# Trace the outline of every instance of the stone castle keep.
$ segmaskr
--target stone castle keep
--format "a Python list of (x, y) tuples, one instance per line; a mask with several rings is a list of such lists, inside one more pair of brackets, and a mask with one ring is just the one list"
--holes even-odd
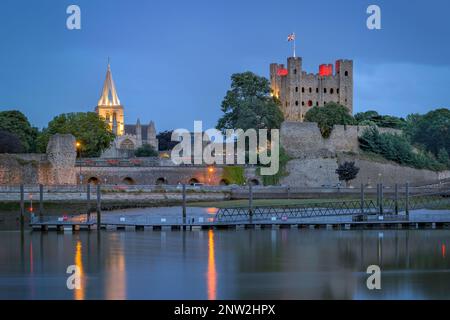
[(335, 64), (335, 73), (333, 73), (333, 64), (319, 66), (319, 74), (314, 74), (303, 71), (302, 64), (302, 58), (298, 57), (289, 57), (287, 61), (287, 67), (282, 64), (274, 63), (270, 65), (270, 77), (272, 94), (281, 100), (281, 108), (285, 117), (285, 121), (296, 121), (303, 122), (306, 112), (311, 108), (315, 106), (323, 106), (329, 102), (335, 102), (345, 106), (353, 113), (353, 60), (337, 60)]

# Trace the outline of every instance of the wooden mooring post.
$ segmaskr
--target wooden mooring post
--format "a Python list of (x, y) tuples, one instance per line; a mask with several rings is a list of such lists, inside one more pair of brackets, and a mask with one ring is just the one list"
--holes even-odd
[(362, 182), (360, 192), (360, 208), (361, 214), (364, 214), (364, 204), (365, 200), (364, 189), (364, 185)]
[(248, 210), (249, 214), (249, 221), (251, 225), (253, 222), (253, 189), (252, 184), (253, 183), (249, 182), (249, 206)]
[(97, 186), (97, 201), (96, 205), (97, 223), (97, 229), (100, 230), (101, 228), (101, 187), (99, 183)]
[(90, 221), (91, 209), (91, 187), (89, 182), (87, 185), (86, 197), (87, 205), (87, 219), (88, 223)]
[(182, 216), (183, 230), (186, 230), (186, 184), (183, 184), (182, 187)]
[(409, 182), (407, 182), (405, 186), (405, 212), (408, 217), (409, 215)]
[(22, 231), (24, 228), (24, 219), (25, 207), (24, 190), (24, 186), (22, 183), (20, 186), (20, 226)]
[(396, 182), (395, 187), (395, 202), (394, 207), (395, 205), (394, 211), (395, 209), (395, 213), (397, 216), (399, 212), (398, 199), (398, 185)]
[(39, 221), (42, 221), (43, 219), (44, 209), (44, 205), (43, 200), (44, 202), (43, 195), (44, 194), (43, 185), (41, 184), (39, 184)]
[(380, 183), (380, 187), (379, 198), (380, 198), (379, 203), (379, 214), (382, 215), (383, 215), (384, 210), (383, 205), (383, 183)]

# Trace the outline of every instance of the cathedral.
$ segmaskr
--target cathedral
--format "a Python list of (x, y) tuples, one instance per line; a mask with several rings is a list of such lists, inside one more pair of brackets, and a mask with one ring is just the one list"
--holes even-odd
[(153, 121), (150, 121), (148, 125), (141, 125), (139, 118), (135, 125), (125, 124), (124, 119), (124, 108), (119, 99), (113, 79), (110, 65), (108, 65), (105, 82), (104, 83), (102, 94), (94, 111), (107, 122), (112, 132), (116, 135), (116, 139), (112, 143), (109, 149), (105, 150), (101, 156), (103, 158), (128, 158), (134, 156), (134, 151), (146, 143), (158, 150), (158, 142), (156, 138), (156, 129)]

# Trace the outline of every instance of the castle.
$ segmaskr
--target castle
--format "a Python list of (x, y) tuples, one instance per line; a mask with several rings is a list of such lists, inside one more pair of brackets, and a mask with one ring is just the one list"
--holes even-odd
[(139, 118), (135, 125), (124, 124), (124, 108), (119, 99), (113, 79), (110, 65), (109, 63), (104, 84), (102, 94), (94, 111), (107, 122), (112, 132), (117, 136), (111, 145), (111, 147), (104, 152), (100, 157), (107, 158), (117, 158), (132, 157), (135, 150), (145, 144), (149, 144), (158, 150), (158, 142), (156, 138), (156, 130), (153, 120), (147, 125), (141, 125)]
[(282, 64), (272, 63), (270, 66), (270, 77), (272, 94), (280, 100), (283, 113), (286, 121), (294, 121), (303, 122), (306, 112), (311, 108), (315, 106), (323, 106), (329, 102), (335, 102), (345, 106), (353, 113), (353, 60), (337, 60), (335, 64), (335, 72), (334, 74), (332, 64), (326, 64), (320, 65), (318, 74), (306, 73), (302, 68), (302, 57), (289, 57), (287, 61), (287, 68)]

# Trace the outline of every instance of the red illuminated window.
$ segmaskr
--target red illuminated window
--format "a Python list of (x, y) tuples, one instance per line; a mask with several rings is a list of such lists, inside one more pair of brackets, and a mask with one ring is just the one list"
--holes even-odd
[(277, 75), (280, 76), (287, 76), (288, 74), (288, 70), (284, 68), (278, 68), (277, 71)]

